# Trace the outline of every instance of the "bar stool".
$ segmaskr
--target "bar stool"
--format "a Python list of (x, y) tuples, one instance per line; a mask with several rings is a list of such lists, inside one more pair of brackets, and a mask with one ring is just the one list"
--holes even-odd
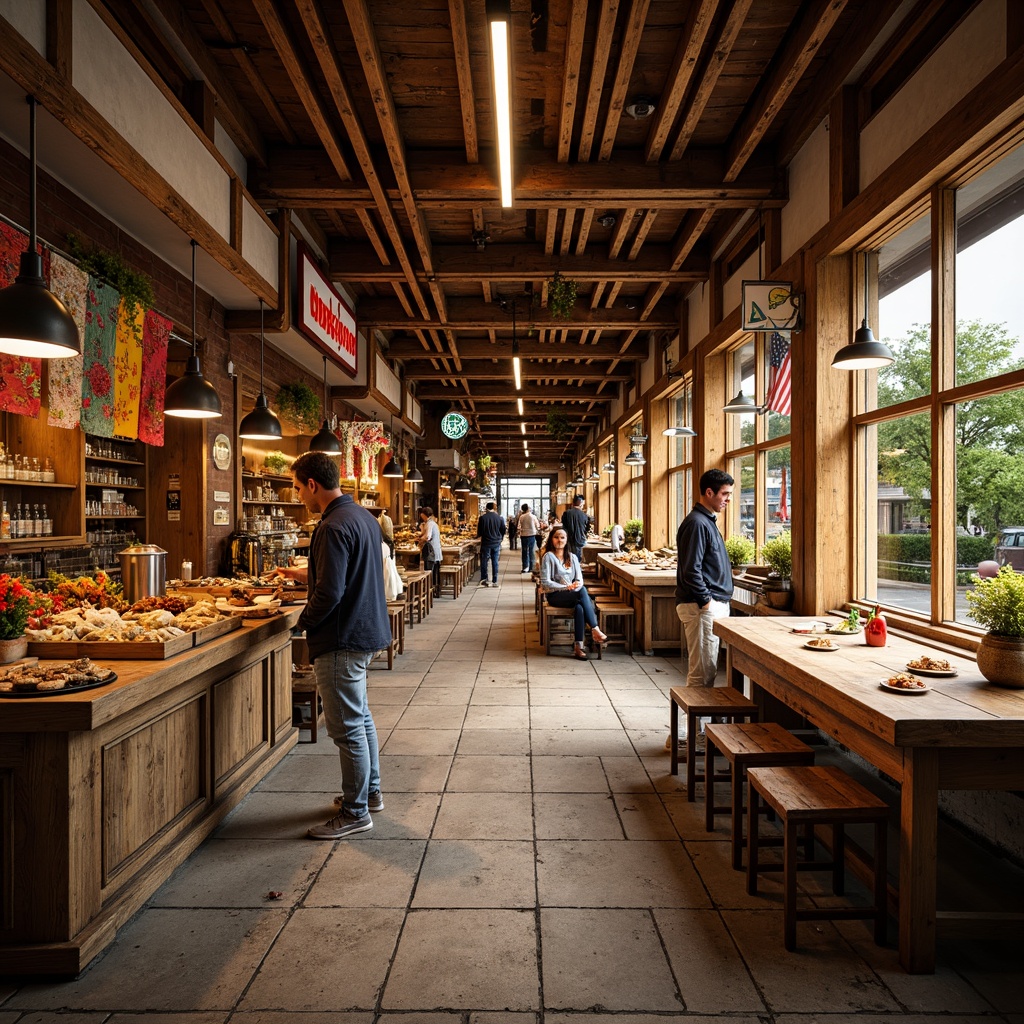
[(440, 592), (443, 597), (446, 590), (450, 588), (452, 598), (457, 599), (460, 595), (462, 587), (462, 578), (463, 570), (461, 564), (442, 564), (440, 568)]
[[(600, 630), (608, 636), (603, 646), (623, 645), (626, 653), (631, 655), (633, 650), (633, 638), (635, 611), (633, 607), (627, 604), (602, 603), (597, 606), (597, 611)], [(620, 624), (617, 628), (612, 624), (616, 622)]]
[[(770, 767), (748, 769), (748, 841), (747, 890), (750, 895), (757, 895), (757, 875), (759, 871), (781, 870), (783, 874), (784, 904), (784, 945), (789, 952), (796, 948), (796, 922), (800, 920), (843, 920), (874, 919), (874, 940), (879, 944), (885, 943), (887, 919), (887, 837), (888, 805), (858, 783), (842, 770), (833, 766)], [(797, 870), (831, 868), (833, 893), (844, 895), (845, 842), (844, 825), (853, 823), (866, 823), (874, 825), (873, 876), (873, 905), (868, 908), (854, 906), (798, 909), (796, 905)], [(783, 864), (760, 866), (758, 858), (759, 843), (758, 806), (761, 796), (780, 818), (783, 826)], [(832, 861), (797, 863), (797, 828), (802, 825), (812, 828), (819, 824), (833, 826)]]
[(388, 601), (387, 605), (391, 622), (392, 632), (394, 639), (397, 643), (397, 648), (396, 653), (400, 655), (404, 654), (405, 616), (405, 601)]
[[(696, 774), (696, 739), (700, 717), (710, 717), (733, 721), (737, 719), (758, 720), (758, 707), (738, 690), (731, 687), (671, 687), (670, 694), (670, 713), (671, 774), (678, 775), (678, 720), (680, 707), (685, 709), (687, 717), (687, 741), (686, 758), (687, 778), (686, 789), (688, 802), (695, 801), (695, 785), (698, 780), (708, 782), (708, 764), (706, 756), (703, 774)], [(726, 773), (718, 777), (722, 782), (730, 777)]]
[(319, 717), (322, 712), (322, 703), (320, 699), (314, 674), (311, 669), (304, 673), (292, 673), (292, 700), (293, 706), (308, 706), (310, 710), (310, 722), (299, 721), (298, 729), (310, 729), (310, 742), (317, 743), (318, 739), (318, 731)]
[[(772, 767), (814, 764), (814, 750), (777, 723), (753, 723), (709, 724), (705, 730), (705, 765), (710, 765), (712, 781), (705, 784), (705, 815), (706, 831), (711, 832), (714, 828), (714, 814), (731, 811), (731, 840), (732, 866), (738, 870), (742, 868), (743, 830), (743, 786), (746, 769), (750, 767)], [(729, 763), (731, 771), (731, 802), (729, 806), (715, 806), (714, 798), (714, 760), (716, 752), (721, 753)]]

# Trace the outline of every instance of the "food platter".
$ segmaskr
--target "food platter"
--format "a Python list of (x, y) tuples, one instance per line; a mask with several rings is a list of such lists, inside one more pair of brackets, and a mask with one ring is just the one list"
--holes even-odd
[(825, 631), (830, 634), (837, 635), (855, 635), (861, 633), (863, 628), (860, 626), (852, 627), (845, 621), (834, 626), (827, 627)]
[(819, 643), (815, 643), (812, 641), (808, 641), (802, 645), (804, 648), (815, 651), (823, 652), (836, 651), (841, 650), (839, 646), (829, 641), (828, 646), (824, 646)]
[(789, 631), (794, 634), (807, 635), (819, 635), (826, 632), (826, 624), (820, 621), (801, 626), (793, 626)]
[(888, 682), (883, 680), (879, 684), (880, 688), (888, 692), (903, 695), (917, 695), (929, 692), (931, 688), (928, 684), (922, 684), (921, 686), (910, 688), (891, 686)]
[(958, 670), (954, 668), (943, 670), (938, 669), (920, 668), (908, 663), (907, 670), (917, 675), (940, 678), (951, 678), (958, 676)]

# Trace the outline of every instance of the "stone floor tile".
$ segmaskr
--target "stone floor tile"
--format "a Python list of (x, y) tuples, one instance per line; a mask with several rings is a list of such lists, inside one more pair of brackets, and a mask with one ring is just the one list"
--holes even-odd
[(491, 1012), (482, 1012), (480, 1013), (470, 1013), (469, 1018), (469, 1024), (537, 1024), (538, 1018), (536, 1014), (529, 1013)]
[[(321, 757), (286, 757), (256, 788), (256, 792), (325, 792), (339, 789), (341, 782), (341, 771), (338, 750), (333, 741), (327, 740), (323, 747), (333, 756)], [(321, 733), (321, 742), (325, 737)]]
[[(290, 918), (239, 1005), (239, 1009), (349, 1010), (374, 1008), (401, 930), (404, 911), (391, 909), (368, 908), (340, 913), (336, 910), (300, 907)], [(358, 963), (360, 969), (352, 970), (353, 963)]]
[(447, 785), (447, 792), (483, 793), (488, 792), (527, 793), (531, 792), (531, 769), (530, 758), (526, 755), (478, 755), (456, 754)]
[[(1011, 1018), (965, 1014), (946, 1015), (900, 1014), (854, 1014), (840, 1013), (832, 1014), (820, 1012), (813, 1015), (813, 1020), (822, 1024), (940, 1024), (1005, 1024), (1013, 1024)], [(772, 1018), (776, 1024), (809, 1024), (808, 1016), (804, 1014), (779, 1014)]]
[(612, 793), (643, 793), (654, 792), (654, 786), (641, 760), (633, 754), (632, 756), (605, 756), (600, 759)]
[(589, 756), (548, 755), (537, 755), (532, 758), (533, 782), (534, 793), (607, 793), (610, 789), (599, 757)]
[(614, 800), (627, 840), (674, 840), (678, 838), (676, 830), (659, 796), (652, 793), (615, 794)]
[(622, 726), (631, 734), (637, 732), (659, 734), (662, 744), (669, 733), (670, 725), (667, 706), (650, 707), (626, 706), (616, 703), (614, 707)]
[(385, 1013), (377, 1017), (377, 1024), (411, 1024), (411, 1020), (415, 1019), (415, 1024), (464, 1024), (465, 1016), (462, 1012), (442, 1012), (430, 1013), (418, 1012), (413, 1019), (406, 1013), (399, 1012), (395, 1014)]
[[(302, 900), (317, 874), (326, 862), (329, 850), (304, 838), (295, 840), (229, 840), (212, 839), (202, 845), (150, 899), (148, 906), (208, 908), (244, 907), (261, 908), (267, 906), (269, 892), (281, 892), (281, 896), (273, 901), (273, 906), (286, 907), (293, 906)], [(239, 860), (245, 860), (245, 873), (240, 875), (238, 868)]]
[(537, 838), (547, 840), (612, 840), (625, 838), (613, 801), (608, 793), (540, 793), (534, 795), (534, 810)]
[(406, 908), (409, 903), (426, 846), (426, 840), (391, 840), (386, 842), (339, 842), (303, 901), (304, 907), (375, 908)]
[(433, 839), (486, 839), (529, 840), (533, 839), (532, 802), (529, 794), (489, 793), (483, 796), (471, 793), (445, 793), (433, 832)]
[(541, 730), (564, 729), (587, 730), (616, 730), (621, 733), (622, 727), (617, 713), (608, 705), (602, 707), (572, 706), (531, 706), (530, 711), (530, 722), (533, 729)]
[(439, 1008), (518, 1011), (539, 1009), (540, 992), (534, 912), (507, 910), (423, 910), (409, 912), (380, 1006), (385, 1010), (427, 1010)]
[(540, 916), (545, 1008), (606, 1011), (635, 1010), (663, 1011), (681, 1009), (682, 1004), (650, 913), (645, 910), (594, 910), (544, 909)]
[(396, 727), (399, 730), (412, 729), (445, 730), (460, 730), (466, 714), (466, 704), (409, 704)]
[[(726, 1024), (763, 1024), (764, 1018), (753, 1015), (708, 1016), (685, 1014), (681, 1015), (660, 1013), (655, 1015), (623, 1013), (603, 1014), (598, 1017), (588, 1014), (549, 1012), (545, 1014), (545, 1024), (594, 1024), (598, 1021), (602, 1024)], [(808, 1020), (804, 1019), (801, 1024), (812, 1024)], [(818, 1020), (813, 1024), (821, 1024)]]
[(372, 663), (367, 675), (367, 681), (368, 693), (376, 695), (389, 689), (401, 689), (406, 690), (417, 687), (422, 679), (423, 672), (405, 673), (398, 673), (386, 669), (386, 660), (382, 657)]
[(630, 688), (611, 687), (605, 684), (606, 692), (613, 706), (617, 708), (646, 708), (654, 710), (662, 710), (667, 730), (670, 714), (670, 710), (667, 698), (658, 688), (640, 680), (642, 685)]
[(41, 1009), (151, 1011), (232, 1010), (289, 917), (286, 909), (260, 910), (186, 910), (153, 908), (136, 917), (120, 932), (117, 942), (75, 981), (26, 985), (6, 1002), (3, 1009)]
[(590, 756), (623, 756), (633, 753), (633, 748), (623, 730), (601, 729), (550, 729), (544, 730), (532, 729), (532, 749), (534, 754), (548, 755), (563, 754)]
[(762, 1012), (765, 1008), (743, 960), (717, 911), (697, 910), (681, 914), (673, 910), (654, 910), (654, 917), (680, 989), (687, 1010), (699, 1013), (729, 1013), (743, 1011)]
[(382, 753), (392, 754), (427, 755), (454, 754), (460, 738), (460, 731), (456, 729), (406, 729), (396, 728), (381, 749)]
[[(394, 793), (387, 791), (385, 802), (385, 810), (373, 815), (374, 830), (364, 835), (370, 840), (425, 839), (430, 837), (441, 799), (440, 793)], [(352, 841), (360, 839), (358, 834)]]
[(867, 963), (853, 952), (831, 922), (799, 922), (797, 928), (798, 952), (788, 953), (783, 946), (783, 924), (781, 909), (777, 911), (723, 911), (722, 917), (769, 1009), (776, 1013), (814, 1013), (828, 1007), (835, 1013), (897, 1012), (900, 1005)]
[[(376, 704), (371, 701), (371, 713), (379, 733), (383, 730), (389, 730), (395, 726), (404, 712), (406, 705), (386, 705)], [(326, 737), (328, 746), (334, 748), (333, 741)], [(322, 736), (316, 747), (324, 740)]]
[(372, 692), (367, 692), (372, 711), (375, 706), (397, 705), (403, 705), (407, 704), (416, 691), (416, 687), (403, 685), (390, 687), (372, 687)]
[(523, 730), (530, 728), (530, 715), (529, 708), (525, 706), (471, 705), (467, 710), (464, 728), (472, 730)]
[[(212, 1012), (193, 1012), (162, 1014), (157, 1018), (161, 1024), (222, 1024), (230, 1018), (222, 1010)], [(155, 1016), (144, 1013), (115, 1013), (106, 1020), (106, 1024), (152, 1024)], [(54, 1018), (54, 1024), (65, 1024), (70, 1020), (75, 1020), (62, 1014)], [(29, 1017), (22, 1020), (30, 1021), (34, 1019)]]
[(529, 693), (526, 685), (492, 685), (478, 683), (474, 689), (469, 704), (474, 705), (488, 706), (490, 705), (523, 706), (528, 704)]
[(304, 837), (307, 829), (312, 825), (322, 823), (329, 815), (325, 806), (324, 792), (273, 792), (255, 791), (233, 810), (213, 835), (219, 839), (298, 839)]
[(564, 664), (544, 665), (538, 668), (531, 665), (529, 676), (531, 689), (535, 687), (566, 689), (599, 689), (599, 682), (595, 674), (583, 663), (568, 658)]
[(434, 755), (430, 754), (419, 755), (382, 753), (380, 757), (380, 769), (382, 788), (386, 796), (402, 792), (442, 792), (454, 757), (453, 754)]
[(665, 747), (665, 742), (669, 735), (669, 728), (651, 728), (639, 730), (626, 728), (626, 734), (635, 752), (642, 758), (664, 758), (666, 770), (669, 766), (669, 752)]
[(409, 702), (411, 707), (426, 705), (459, 705), (464, 707), (469, 704), (474, 687), (470, 684), (455, 686), (420, 687)]
[(974, 942), (940, 940), (937, 951), (939, 962), (950, 966), (961, 975), (972, 985), (1000, 1012), (1024, 1015), (1024, 998), (1021, 986), (1021, 967), (1019, 947), (1016, 943), (995, 940)]
[[(731, 859), (731, 844), (719, 834), (704, 833), (702, 838), (686, 840), (686, 846), (695, 867), (711, 897), (716, 908), (740, 910), (775, 910), (781, 913), (782, 885), (781, 874), (773, 872), (760, 874), (758, 880), (758, 896), (749, 896), (746, 890), (745, 871), (746, 855), (744, 850), (744, 870), (733, 869)], [(798, 878), (798, 890), (802, 890), (807, 874), (800, 874)]]
[(531, 750), (531, 737), (528, 729), (504, 730), (463, 728), (458, 748), (458, 754), (529, 754)]
[(264, 1010), (236, 1011), (229, 1019), (229, 1024), (372, 1024), (374, 1017), (373, 1011), (359, 1012), (327, 1012), (323, 1011), (303, 1012)]
[(541, 905), (545, 907), (602, 907), (643, 908), (648, 907), (709, 908), (710, 902), (682, 846), (677, 842), (577, 841), (538, 841), (538, 887)]
[(531, 707), (545, 706), (580, 707), (610, 707), (609, 699), (603, 690), (598, 687), (586, 688), (572, 687), (568, 688), (548, 687), (535, 687), (530, 690), (529, 701)]
[(528, 841), (480, 840), (435, 840), (429, 842), (412, 905), (416, 909), (429, 908), (533, 908), (536, 902), (535, 879), (535, 861), (533, 844)]

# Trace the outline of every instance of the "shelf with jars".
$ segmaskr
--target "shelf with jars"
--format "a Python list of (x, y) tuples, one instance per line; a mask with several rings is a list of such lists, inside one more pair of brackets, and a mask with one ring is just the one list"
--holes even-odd
[(100, 437), (86, 433), (84, 459), (84, 514), (87, 532), (96, 532), (105, 521), (131, 522), (138, 539), (144, 539), (146, 516), (146, 448), (143, 443), (125, 439)]

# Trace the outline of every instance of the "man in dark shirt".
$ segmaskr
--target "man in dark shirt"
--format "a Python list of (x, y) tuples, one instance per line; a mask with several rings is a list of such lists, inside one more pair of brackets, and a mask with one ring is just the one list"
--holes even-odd
[(561, 523), (567, 534), (567, 545), (571, 553), (576, 555), (582, 563), (582, 550), (587, 537), (589, 518), (583, 510), (584, 500), (583, 495), (575, 495), (572, 507), (564, 511), (561, 518)]
[[(484, 513), (478, 519), (477, 537), (481, 540), (481, 587), (498, 586), (498, 570), (501, 542), (506, 530), (504, 520), (495, 510), (495, 502), (488, 502)], [(492, 582), (488, 583), (488, 563), (492, 568)]]
[(713, 630), (714, 619), (728, 616), (733, 588), (731, 569), (723, 538), (716, 524), (717, 515), (725, 510), (732, 496), (734, 478), (720, 469), (710, 469), (700, 477), (700, 499), (681, 524), (677, 534), (677, 563), (676, 610), (685, 634), (688, 660), (687, 686), (712, 686), (716, 675), (720, 642)]
[(381, 528), (373, 516), (340, 490), (338, 465), (325, 453), (311, 452), (298, 457), (291, 469), (299, 499), (321, 518), (311, 537), (308, 565), (308, 601), (297, 622), (306, 632), (306, 640), (324, 710), (327, 731), (339, 749), (343, 792), (335, 802), (339, 812), (323, 825), (308, 828), (309, 838), (336, 840), (374, 828), (368, 811), (382, 811), (377, 734), (367, 700), (366, 671), (375, 654), (392, 643), (390, 624), (385, 597), (381, 555)]

